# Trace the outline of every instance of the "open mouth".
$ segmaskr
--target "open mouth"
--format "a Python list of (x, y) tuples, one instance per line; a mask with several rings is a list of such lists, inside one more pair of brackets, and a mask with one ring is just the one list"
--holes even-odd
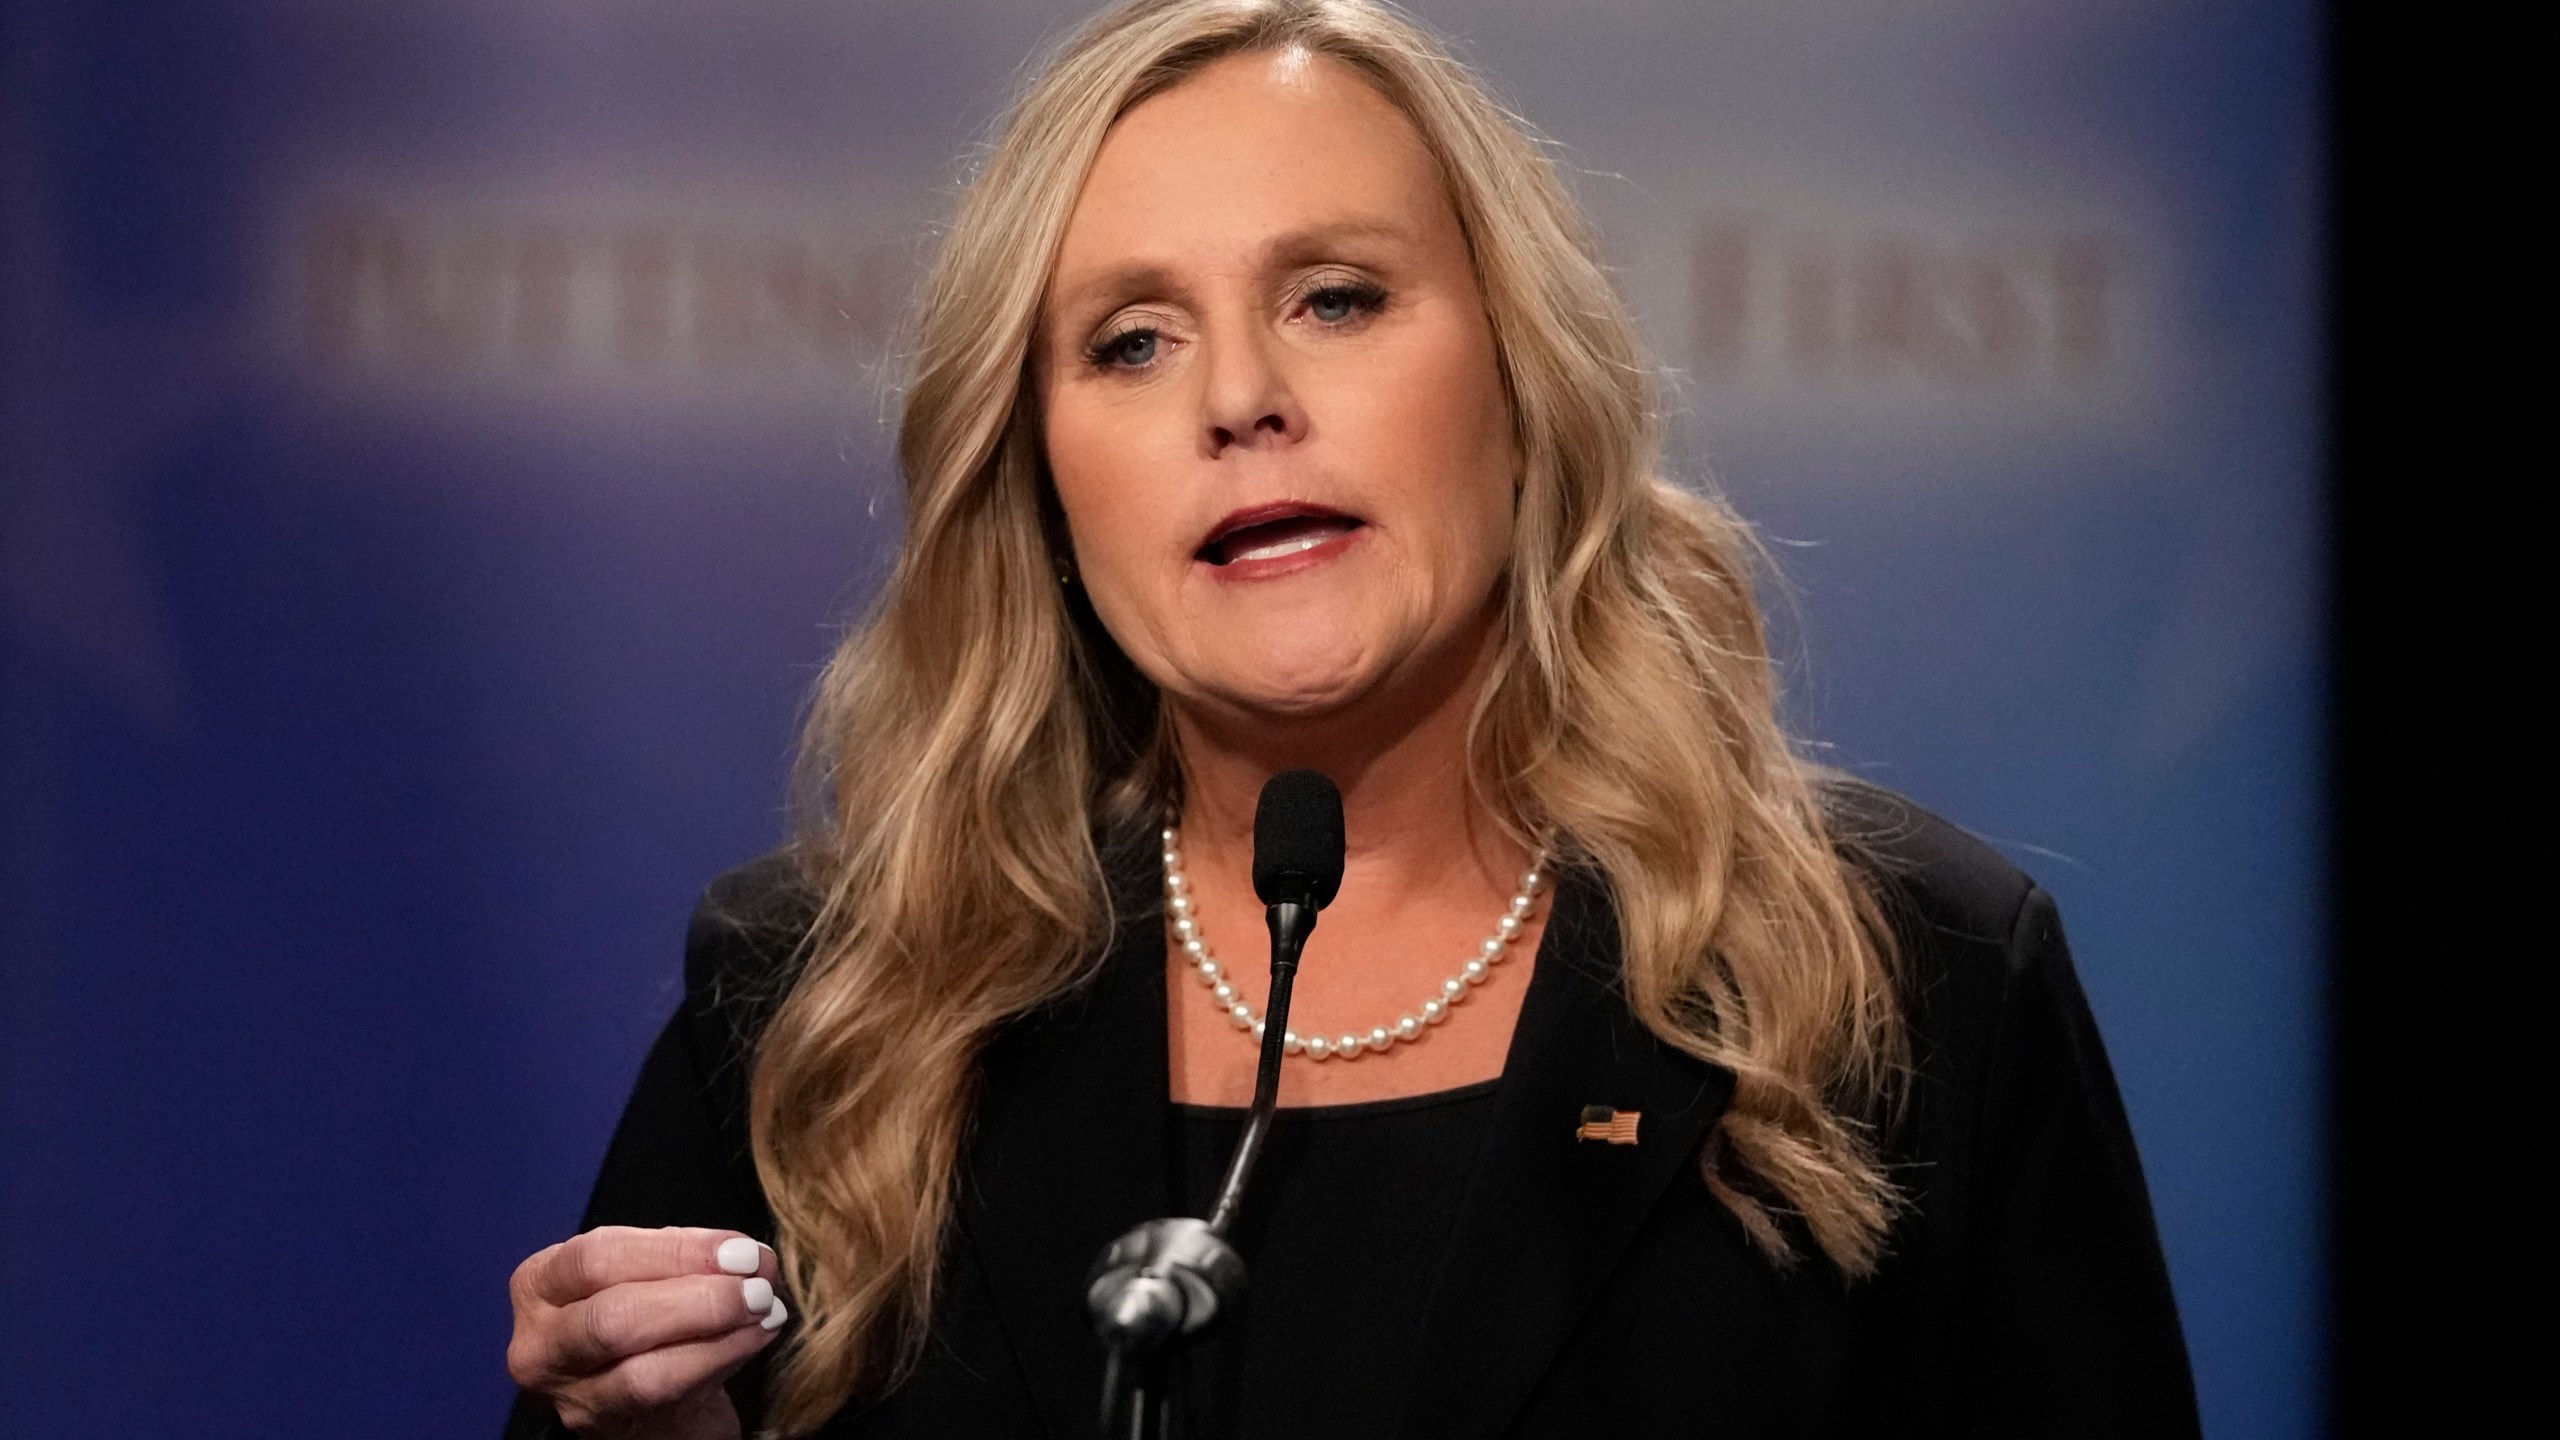
[(1362, 528), (1364, 521), (1326, 507), (1294, 502), (1248, 508), (1227, 516), (1200, 546), (1195, 557), (1217, 567), (1250, 562), (1282, 560), (1310, 551)]

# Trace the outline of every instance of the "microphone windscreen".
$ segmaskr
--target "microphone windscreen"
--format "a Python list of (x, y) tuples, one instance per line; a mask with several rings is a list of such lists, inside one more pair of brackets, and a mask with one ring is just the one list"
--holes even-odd
[(1253, 876), (1256, 893), (1267, 906), (1285, 902), (1310, 903), (1319, 910), (1329, 904), (1339, 889), (1345, 861), (1345, 834), (1341, 795), (1334, 782), (1316, 770), (1300, 769), (1275, 774), (1262, 788), (1256, 812)]

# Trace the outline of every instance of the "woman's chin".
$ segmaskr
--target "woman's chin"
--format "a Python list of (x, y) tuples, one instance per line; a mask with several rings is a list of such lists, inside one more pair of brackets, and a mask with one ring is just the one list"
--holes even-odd
[(1310, 607), (1296, 614), (1265, 614), (1223, 628), (1210, 644), (1204, 630), (1194, 630), (1190, 643), (1166, 654), (1168, 674), (1158, 674), (1167, 691), (1233, 719), (1274, 724), (1330, 724), (1351, 718), (1368, 705), (1405, 711), (1419, 698), (1414, 687), (1462, 683), (1470, 654), (1479, 648), (1467, 631), (1443, 636), (1391, 600), (1348, 613), (1340, 606)]
[(1379, 687), (1379, 667), (1360, 656), (1243, 651), (1222, 656), (1221, 672), (1197, 688), (1202, 697), (1227, 713), (1281, 724), (1326, 720), (1356, 706)]

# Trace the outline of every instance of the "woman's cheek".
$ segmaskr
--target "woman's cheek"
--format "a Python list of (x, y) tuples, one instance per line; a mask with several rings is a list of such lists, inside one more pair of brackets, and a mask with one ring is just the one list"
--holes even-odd
[(1138, 507), (1121, 515), (1104, 508), (1091, 515), (1078, 540), (1079, 581), (1104, 628), (1141, 672), (1161, 684), (1166, 680), (1166, 649), (1180, 644), (1182, 622), (1176, 577), (1167, 573), (1158, 548), (1150, 548), (1149, 540), (1160, 538), (1163, 520), (1148, 513), (1148, 507)]

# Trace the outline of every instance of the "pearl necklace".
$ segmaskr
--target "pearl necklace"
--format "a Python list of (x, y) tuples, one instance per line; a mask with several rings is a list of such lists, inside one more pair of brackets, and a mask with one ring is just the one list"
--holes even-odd
[[(1441, 983), (1438, 993), (1424, 1000), (1416, 1012), (1404, 1014), (1391, 1024), (1333, 1037), (1303, 1036), (1293, 1030), (1284, 1032), (1284, 1052), (1320, 1061), (1330, 1058), (1354, 1059), (1366, 1053), (1387, 1051), (1396, 1043), (1417, 1041), (1426, 1026), (1441, 1024), (1472, 988), (1485, 982), (1519, 936), (1546, 880), (1543, 851), (1520, 878), (1520, 886), (1494, 931), (1460, 969)], [(1259, 1041), (1265, 1032), (1265, 1020), (1245, 1002), (1210, 949), (1195, 913), (1188, 880), (1182, 869), (1177, 828), (1162, 829), (1164, 881), (1172, 929), (1186, 960), (1230, 1022)]]

